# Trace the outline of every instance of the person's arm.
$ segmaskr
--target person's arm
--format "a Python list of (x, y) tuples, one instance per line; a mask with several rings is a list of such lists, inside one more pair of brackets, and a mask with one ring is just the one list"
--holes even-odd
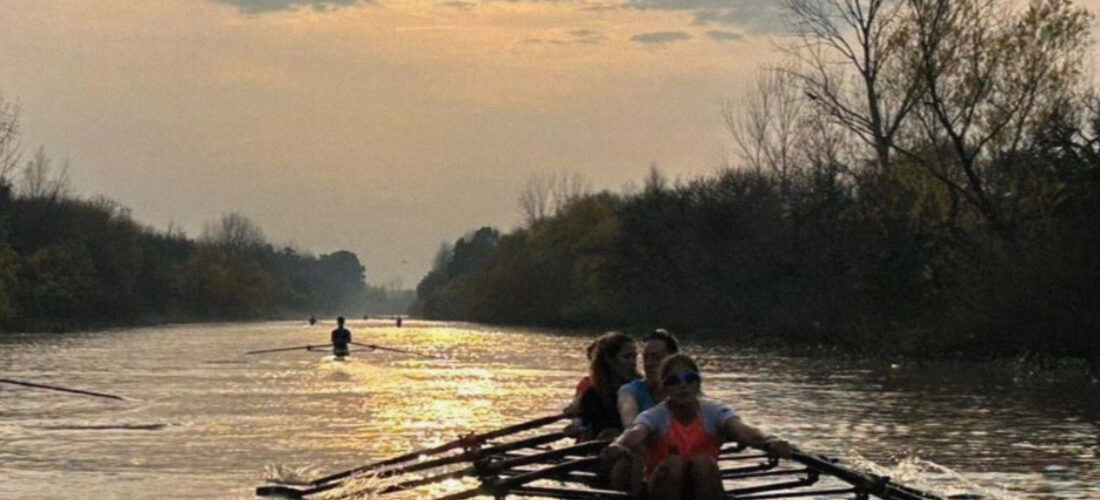
[(575, 417), (579, 416), (580, 412), (581, 404), (581, 397), (584, 392), (577, 392), (574, 397), (568, 405), (563, 409), (563, 413), (569, 417)]
[(621, 420), (623, 429), (629, 429), (633, 424), (635, 419), (639, 413), (637, 401), (633, 394), (624, 386), (618, 390), (617, 405)]
[(609, 462), (631, 454), (633, 450), (641, 446), (649, 436), (651, 430), (646, 424), (636, 423), (629, 428), (605, 448), (601, 454), (601, 460)]
[(792, 445), (783, 439), (765, 434), (760, 429), (743, 422), (737, 415), (727, 419), (722, 426), (725, 436), (744, 445), (750, 446), (785, 458), (790, 456), (797, 449)]

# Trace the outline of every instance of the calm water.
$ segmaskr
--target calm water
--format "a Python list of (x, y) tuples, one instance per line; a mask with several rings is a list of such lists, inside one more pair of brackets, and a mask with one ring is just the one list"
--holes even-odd
[[(20, 334), (0, 336), (0, 376), (115, 393), (134, 399), (121, 402), (0, 385), (0, 498), (250, 498), (271, 466), (328, 473), (421, 446), (559, 411), (584, 368), (583, 347), (591, 337), (498, 329), (474, 325), (408, 321), (400, 330), (385, 322), (350, 322), (356, 340), (438, 354), (448, 359), (426, 361), (394, 353), (362, 353), (349, 363), (326, 362), (322, 355), (301, 351), (243, 357), (246, 350), (326, 342), (332, 324), (282, 323), (190, 325), (58, 335)], [(1099, 388), (1083, 374), (1031, 374), (1004, 368), (953, 365), (923, 366), (858, 365), (829, 359), (788, 358), (688, 340), (685, 350), (701, 359), (708, 395), (735, 404), (746, 420), (816, 452), (884, 465), (892, 475), (941, 491), (969, 490), (1009, 497), (1100, 498)]]

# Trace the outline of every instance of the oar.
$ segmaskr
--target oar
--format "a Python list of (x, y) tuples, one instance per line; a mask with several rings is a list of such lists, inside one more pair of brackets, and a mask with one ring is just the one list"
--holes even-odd
[(355, 342), (351, 342), (351, 344), (362, 347), (366, 347), (372, 349), (395, 352), (418, 356), (433, 359), (444, 359), (438, 356), (407, 350), (395, 348), (381, 346), (374, 344), (367, 344)]
[(20, 381), (8, 379), (0, 379), (0, 383), (5, 383), (35, 388), (45, 389), (59, 391), (105, 398), (125, 401), (126, 399), (120, 396), (109, 394), (77, 389)]
[(876, 475), (862, 472), (846, 467), (826, 457), (809, 455), (803, 452), (794, 452), (790, 458), (803, 464), (810, 468), (837, 478), (873, 495), (892, 500), (941, 500), (938, 496), (892, 483), (889, 477)]
[[(477, 488), (440, 497), (435, 500), (462, 500), (481, 495), (492, 495), (502, 498), (512, 489), (534, 481), (553, 477), (560, 474), (591, 466), (599, 461), (600, 457), (588, 457), (573, 460), (534, 471), (507, 478), (489, 482), (484, 482)], [(600, 441), (605, 445), (611, 441)]]
[[(517, 450), (546, 444), (563, 439), (565, 435), (560, 431), (513, 442), (466, 452), (441, 458), (380, 471), (373, 477), (380, 478), (391, 477), (401, 474), (421, 471), (462, 462), (472, 462), (485, 457), (498, 455)], [(315, 484), (309, 489), (298, 489), (285, 486), (261, 486), (256, 489), (256, 496), (277, 496), (293, 498), (298, 498), (338, 487), (343, 481)], [(379, 493), (385, 493), (418, 486), (418, 483), (407, 481), (407, 482), (392, 486)], [(438, 480), (442, 476), (436, 476), (431, 482)]]
[[(470, 476), (480, 476), (493, 475), (510, 468), (539, 463), (547, 460), (551, 460), (578, 453), (582, 453), (600, 449), (609, 444), (610, 440), (593, 441), (522, 457), (493, 461), (479, 462), (461, 469), (424, 478), (411, 480), (389, 486), (375, 493), (379, 495), (407, 490), (450, 479), (455, 479)], [(290, 498), (299, 498), (334, 489), (343, 484), (342, 482), (334, 482), (303, 490), (278, 486), (258, 488), (255, 493), (260, 496), (280, 496)], [(590, 462), (599, 460), (598, 456), (582, 459)]]
[[(479, 434), (470, 434), (432, 448), (414, 451), (388, 459), (372, 463), (352, 469), (331, 474), (314, 480), (309, 483), (315, 486), (343, 479), (358, 473), (374, 470), (412, 460), (422, 456), (439, 454), (452, 450), (465, 447), (472, 447), (493, 439), (541, 427), (565, 418), (565, 414), (558, 414), (539, 418)], [(262, 496), (273, 495), (294, 497), (285, 493), (287, 489), (296, 493), (301, 490), (276, 486), (262, 486), (256, 489), (256, 494)]]
[(298, 350), (304, 349), (310, 351), (316, 348), (325, 348), (332, 347), (332, 344), (327, 344), (323, 345), (310, 345), (280, 348), (259, 350), (249, 351), (245, 353), (246, 355), (259, 354), (287, 351)]
[(459, 448), (476, 446), (490, 440), (541, 427), (566, 417), (562, 414), (558, 414), (539, 418), (479, 434), (470, 434), (429, 449), (414, 451), (388, 459), (366, 465), (353, 469), (336, 473), (311, 481), (311, 484), (316, 485), (348, 477), (354, 474), (404, 462), (426, 455), (435, 455)]

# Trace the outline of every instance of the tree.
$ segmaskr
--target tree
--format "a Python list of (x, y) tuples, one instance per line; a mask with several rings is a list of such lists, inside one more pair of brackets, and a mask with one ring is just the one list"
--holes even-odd
[(536, 174), (528, 178), (519, 197), (519, 204), (526, 223), (529, 226), (559, 213), (588, 193), (589, 187), (582, 174), (578, 172), (568, 173), (557, 172)]
[(853, 133), (873, 149), (874, 164), (880, 169), (888, 169), (893, 146), (907, 118), (919, 101), (922, 92), (921, 81), (915, 77), (908, 61), (913, 41), (908, 26), (903, 3), (889, 0), (787, 0), (788, 8), (793, 15), (798, 32), (798, 42), (787, 50), (799, 63), (783, 70), (802, 84), (805, 96), (826, 116), (837, 124)]
[(21, 157), (22, 149), (20, 138), (20, 107), (0, 97), (0, 184), (10, 184), (10, 174), (16, 169)]
[(44, 148), (40, 147), (35, 153), (32, 159), (27, 161), (24, 167), (20, 193), (24, 198), (52, 201), (60, 200), (69, 194), (68, 165), (67, 160), (62, 166), (61, 170), (55, 174), (52, 171), (52, 160), (46, 156)]
[(204, 242), (220, 246), (239, 252), (257, 249), (268, 244), (261, 228), (245, 215), (236, 212), (232, 212), (222, 216), (218, 222), (213, 224), (207, 224), (204, 228), (202, 239)]
[(998, 185), (1004, 159), (1014, 159), (1032, 136), (1037, 118), (1073, 101), (1071, 93), (1083, 83), (1082, 66), (1089, 42), (1091, 15), (1083, 8), (1074, 8), (1069, 0), (1032, 0), (1022, 12), (1013, 11), (1006, 2), (995, 0), (908, 0), (916, 39), (917, 75), (924, 90), (919, 116), (921, 130), (932, 155), (906, 148), (905, 154), (918, 160), (955, 193), (959, 195), (1003, 236), (1011, 238), (1013, 222), (1000, 199), (1020, 195)]
[(795, 183), (811, 181), (813, 174), (839, 165), (845, 139), (835, 126), (828, 124), (803, 95), (801, 78), (794, 76), (797, 72), (789, 68), (768, 70), (757, 80), (752, 92), (735, 101), (729, 101), (724, 105), (722, 114), (735, 148), (734, 154), (741, 160), (735, 167), (746, 167), (758, 174), (766, 174), (778, 180), (780, 192), (785, 195), (791, 194)]

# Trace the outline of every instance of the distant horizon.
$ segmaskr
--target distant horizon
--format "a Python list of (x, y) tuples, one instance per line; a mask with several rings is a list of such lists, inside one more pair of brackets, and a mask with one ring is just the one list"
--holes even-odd
[[(784, 30), (780, 6), (772, 0), (565, 0), (561, 1), (301, 0), (193, 0), (169, 3), (151, 0), (11, 0), (0, 18), (0, 56), (6, 63), (0, 78), (0, 98), (22, 105), (23, 143), (28, 157), (41, 145), (57, 167), (68, 161), (73, 190), (82, 197), (106, 196), (129, 208), (136, 221), (162, 231), (171, 226), (194, 238), (224, 213), (239, 212), (257, 223), (274, 246), (290, 245), (317, 255), (348, 249), (360, 258), (371, 286), (396, 283), (410, 291), (426, 275), (440, 246), (486, 225), (508, 232), (523, 223), (517, 197), (530, 176), (548, 172), (581, 173), (595, 192), (640, 184), (653, 164), (671, 179), (705, 176), (730, 161), (729, 138), (721, 117), (723, 103), (745, 94), (762, 65), (780, 62), (774, 44)], [(1099, 12), (1100, 0), (1074, 2)]]

